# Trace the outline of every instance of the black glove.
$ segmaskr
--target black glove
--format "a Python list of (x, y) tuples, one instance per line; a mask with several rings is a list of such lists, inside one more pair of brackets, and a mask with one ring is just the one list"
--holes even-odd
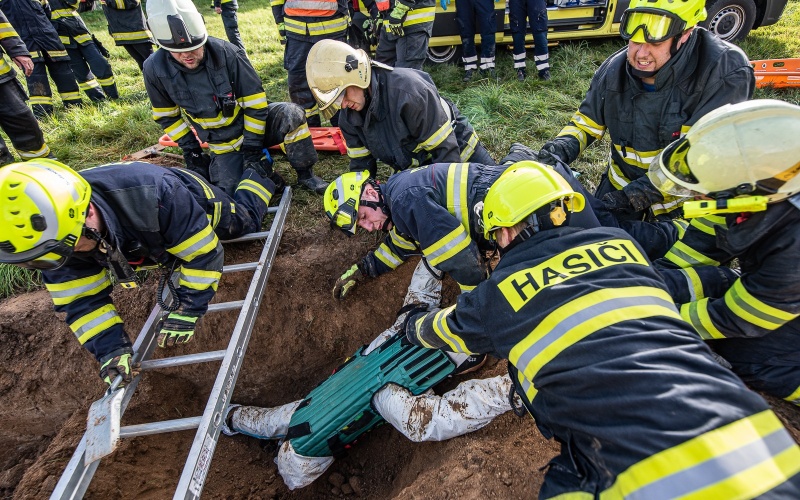
[(198, 316), (190, 316), (181, 314), (173, 311), (162, 323), (159, 332), (157, 340), (158, 346), (163, 348), (190, 342), (193, 337), (196, 323), (199, 318)]
[(406, 305), (399, 311), (398, 316), (402, 314), (406, 314), (403, 324), (400, 331), (404, 334), (404, 340), (400, 343), (405, 343), (412, 344), (408, 339), (409, 334), (408, 329), (409, 323), (411, 322), (413, 317), (429, 311), (429, 304), (411, 303)]
[(555, 166), (559, 162), (563, 162), (565, 157), (558, 147), (551, 142), (546, 142), (537, 153), (537, 161), (548, 165)]
[(110, 386), (118, 375), (122, 375), (123, 378), (118, 387), (122, 387), (131, 382), (133, 374), (131, 366), (131, 357), (133, 353), (131, 347), (127, 347), (114, 351), (100, 359), (101, 367), (99, 374), (101, 378)]
[(636, 211), (632, 205), (626, 193), (622, 190), (616, 190), (606, 194), (602, 197), (601, 201), (608, 210), (612, 212), (625, 213), (632, 213)]
[(204, 179), (209, 180), (210, 175), (209, 172), (209, 168), (211, 161), (210, 156), (199, 148), (191, 148), (193, 149), (184, 150), (183, 155), (186, 164), (186, 168), (202, 176)]
[(253, 148), (246, 148), (242, 150), (244, 159), (243, 164), (244, 169), (250, 168), (256, 170), (263, 178), (269, 178), (272, 174), (273, 159), (261, 149)]
[(538, 161), (538, 154), (536, 151), (525, 145), (520, 143), (513, 143), (510, 148), (508, 154), (500, 161), (500, 165), (510, 165), (522, 161), (532, 160), (533, 161)]

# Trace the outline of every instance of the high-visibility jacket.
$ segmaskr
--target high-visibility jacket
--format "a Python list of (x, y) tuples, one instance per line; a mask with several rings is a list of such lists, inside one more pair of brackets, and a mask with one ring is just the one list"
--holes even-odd
[(93, 42), (91, 33), (88, 29), (77, 11), (79, 0), (49, 0), (51, 11), (50, 18), (52, 23), (59, 35), (61, 41), (65, 47), (73, 48), (77, 45), (87, 45)]
[(489, 353), (509, 360), (509, 372), (521, 397), (543, 435), (562, 442), (562, 452), (548, 472), (539, 498), (573, 493), (575, 498), (754, 498), (794, 498), (800, 495), (800, 449), (762, 398), (747, 389), (738, 378), (715, 362), (708, 349), (683, 321), (657, 273), (638, 246), (621, 230), (613, 228), (583, 229), (564, 227), (543, 231), (507, 250), (489, 279), (468, 294), (461, 294), (454, 306), (409, 318), (406, 334), (414, 344), (456, 352)]
[(478, 136), (467, 120), (450, 101), (441, 97), (433, 81), (427, 73), (409, 68), (388, 69), (373, 67), (370, 85), (371, 96), (367, 100), (366, 109), (359, 112), (349, 109), (340, 110), (339, 125), (346, 142), (351, 171), (370, 170), (374, 177), (378, 160), (389, 165), (396, 171), (427, 164), (469, 161), (479, 142)]
[[(427, 31), (430, 36), (435, 18), (436, 0), (402, 0), (401, 3), (410, 8), (403, 22), (403, 28), (405, 33), (413, 33), (421, 31)], [(374, 0), (364, 0), (364, 4), (368, 11), (372, 12), (372, 5), (375, 4), (379, 11), (386, 12), (385, 17), (393, 10), (398, 0), (390, 0), (387, 2), (377, 2)], [(391, 33), (389, 29), (388, 23), (384, 23), (384, 29), (387, 33)]]
[[(259, 149), (263, 147), (268, 102), (260, 78), (242, 51), (228, 42), (209, 36), (205, 46), (205, 57), (197, 69), (190, 70), (173, 59), (167, 51), (159, 50), (145, 61), (144, 72), (145, 86), (152, 105), (154, 119), (183, 150), (200, 147), (190, 128), (191, 123), (202, 142), (208, 142), (211, 153), (222, 154), (240, 150), (244, 147)], [(236, 100), (231, 117), (223, 116), (222, 101), (227, 98)]]
[(632, 75), (627, 60), (627, 48), (623, 48), (608, 58), (595, 73), (584, 100), (568, 125), (550, 142), (564, 161), (571, 164), (585, 148), (608, 133), (611, 141), (609, 166), (606, 175), (615, 189), (623, 189), (631, 197), (644, 197), (655, 215), (680, 216), (682, 199), (665, 196), (652, 185), (646, 175), (649, 165), (663, 148), (683, 135), (705, 114), (725, 104), (741, 102), (752, 97), (755, 84), (754, 74), (747, 57), (741, 49), (716, 37), (698, 26), (687, 41), (658, 72), (655, 78), (655, 91), (649, 92), (642, 87), (641, 79)]
[(150, 43), (152, 37), (150, 32), (147, 28), (145, 17), (141, 7), (140, 0), (100, 0), (108, 23), (108, 31), (114, 40), (116, 45), (127, 45), (143, 43)]
[(349, 25), (349, 12), (347, 0), (269, 0), (276, 24), (284, 23), (287, 37), (312, 42), (329, 38), (336, 38), (344, 35)]
[(0, 11), (0, 49), (3, 49), (0, 53), (0, 84), (16, 79), (16, 72), (13, 64), (8, 61), (2, 56), (3, 52), (11, 58), (22, 56), (31, 56), (25, 44), (19, 36), (2, 11)]
[[(105, 225), (104, 238), (115, 248), (121, 251), (129, 262), (142, 265), (167, 264), (177, 259), (179, 264), (178, 312), (199, 317), (206, 312), (208, 303), (214, 296), (223, 266), (223, 248), (214, 230), (229, 207), (223, 207), (206, 182), (184, 169), (169, 169), (142, 162), (112, 164), (84, 170), (79, 173), (92, 187), (91, 202), (99, 212)], [(123, 329), (123, 323), (111, 299), (112, 286), (103, 253), (91, 252), (85, 254), (74, 254), (62, 268), (42, 272), (43, 280), (54, 301), (56, 312), (66, 312), (66, 320), (80, 342), (99, 360), (106, 355), (131, 344)]]
[(58, 34), (49, 19), (49, 11), (42, 3), (32, 0), (3, 0), (0, 5), (8, 20), (26, 45), (31, 57), (34, 62), (39, 62), (43, 60), (43, 55), (46, 54), (55, 61), (69, 61), (69, 57), (64, 46), (61, 42)]

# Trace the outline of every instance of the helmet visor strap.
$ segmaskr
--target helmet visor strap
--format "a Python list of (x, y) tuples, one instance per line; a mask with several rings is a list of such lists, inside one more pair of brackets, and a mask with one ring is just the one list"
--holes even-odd
[(9, 252), (4, 249), (0, 249), (0, 262), (17, 265), (28, 269), (39, 270), (53, 270), (62, 267), (73, 253), (74, 247), (71, 245), (63, 241), (50, 241), (27, 251), (17, 253), (13, 252)]
[(636, 43), (658, 43), (669, 39), (681, 34), (684, 30), (686, 23), (678, 16), (662, 10), (643, 8), (625, 11), (621, 20), (620, 34), (623, 39), (632, 41)]
[(331, 225), (344, 231), (346, 234), (351, 235), (355, 233), (355, 227), (357, 220), (357, 212), (350, 203), (342, 203), (331, 218)]

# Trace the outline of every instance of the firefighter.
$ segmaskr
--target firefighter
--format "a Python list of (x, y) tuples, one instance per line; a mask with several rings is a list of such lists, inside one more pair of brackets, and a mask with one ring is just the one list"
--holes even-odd
[(636, 243), (618, 228), (583, 229), (571, 227), (571, 216), (582, 209), (585, 201), (557, 173), (538, 163), (508, 171), (489, 188), (483, 208), (484, 236), (496, 240), (502, 255), (491, 277), (446, 309), (408, 314), (405, 331), (415, 345), (464, 353), (485, 352), (509, 360), (509, 373), (516, 390), (543, 435), (561, 442), (561, 454), (551, 461), (538, 498), (797, 498), (800, 494), (800, 449), (764, 400), (714, 361), (709, 350), (682, 319), (658, 274)]
[(53, 114), (53, 99), (48, 74), (55, 84), (65, 107), (80, 106), (81, 102), (80, 89), (70, 67), (70, 58), (58, 35), (49, 20), (49, 13), (45, 8), (46, 2), (27, 0), (1, 0), (0, 7), (27, 47), (33, 62), (33, 69), (30, 75), (26, 75), (29, 96), (34, 114), (38, 119)]
[(217, 15), (221, 15), (223, 24), (228, 40), (234, 45), (243, 50), (245, 49), (239, 30), (237, 14), (238, 6), (237, 0), (214, 0), (212, 5)]
[(648, 165), (666, 145), (687, 132), (694, 123), (708, 112), (724, 104), (744, 101), (753, 96), (755, 77), (747, 57), (741, 49), (718, 38), (696, 24), (706, 18), (705, 0), (674, 1), (670, 0), (632, 0), (621, 20), (621, 36), (628, 41), (627, 47), (610, 56), (595, 73), (585, 98), (567, 126), (552, 140), (543, 145), (540, 161), (551, 162), (552, 154), (571, 164), (585, 148), (608, 133), (611, 141), (609, 166), (602, 177), (595, 194), (614, 212), (622, 227), (627, 230), (630, 221), (650, 220), (665, 221), (664, 230), (672, 232), (672, 241), (662, 251), (667, 250), (678, 236), (680, 229), (668, 221), (681, 216), (682, 199), (664, 195), (650, 183), (646, 174)]
[(117, 99), (119, 95), (112, 69), (107, 59), (109, 53), (88, 29), (77, 11), (79, 0), (49, 0), (51, 11), (50, 17), (51, 21), (67, 51), (70, 58), (70, 64), (79, 86), (92, 101), (101, 101), (106, 98)]
[[(468, 82), (472, 79), (474, 71), (478, 69), (478, 58), (475, 44), (476, 24), (480, 26), (481, 53), (480, 62), (480, 71), (482, 75), (496, 78), (495, 63), (496, 35), (496, 15), (493, 0), (463, 0), (458, 3), (456, 18), (460, 31), (462, 50), (462, 59), (465, 71), (463, 81)], [(451, 0), (440, 0), (441, 6), (445, 11)]]
[[(284, 59), (284, 68), (288, 71), (287, 81), (290, 100), (304, 108), (309, 126), (319, 127), (321, 123), (317, 104), (310, 90), (306, 75), (306, 61), (312, 46), (318, 41), (327, 39), (345, 42), (350, 21), (348, 0), (320, 0), (316, 2), (307, 2), (303, 0), (271, 0), (273, 16), (278, 27), (281, 44), (285, 46)], [(336, 125), (335, 118), (332, 124)]]
[[(683, 317), (711, 347), (731, 365), (734, 372), (752, 387), (800, 405), (800, 273), (796, 264), (800, 249), (800, 147), (796, 139), (800, 129), (800, 107), (775, 100), (757, 100), (722, 107), (700, 119), (685, 137), (668, 146), (651, 165), (649, 175), (654, 185), (666, 193), (681, 196), (702, 196), (704, 200), (684, 203), (686, 217), (695, 217), (683, 237), (658, 264), (666, 269), (663, 273)], [(734, 257), (738, 258), (741, 276), (720, 265), (729, 263)]]
[[(527, 161), (516, 162), (521, 156), (513, 149), (500, 166), (456, 163), (450, 164), (439, 163), (405, 171), (391, 176), (385, 184), (379, 184), (365, 172), (348, 172), (336, 179), (328, 188), (324, 197), (325, 212), (332, 224), (349, 235), (354, 234), (358, 225), (368, 231), (389, 231), (377, 250), (371, 251), (341, 275), (334, 286), (333, 296), (342, 300), (357, 283), (367, 278), (374, 278), (396, 268), (411, 256), (422, 254), (428, 265), (448, 274), (466, 291), (471, 290), (486, 277), (485, 254), (494, 250), (494, 246), (484, 238), (481, 226), (480, 212), (486, 190), (510, 165), (531, 163)], [(601, 224), (590, 209), (576, 217), (576, 223), (582, 227), (597, 227)], [(560, 171), (579, 192), (583, 189), (567, 167)]]
[(452, 102), (440, 96), (436, 87), (429, 75), (417, 70), (405, 68), (391, 68), (370, 59), (363, 50), (353, 48), (342, 42), (327, 40), (317, 43), (310, 52), (306, 68), (310, 87), (324, 115), (330, 116), (340, 109), (339, 125), (346, 142), (351, 171), (369, 170), (371, 178), (376, 176), (378, 159), (398, 171), (421, 165), (443, 162), (473, 162), (493, 166), (494, 161), (479, 140), (473, 128)]
[(117, 46), (122, 46), (134, 60), (142, 71), (145, 59), (153, 54), (153, 46), (150, 33), (146, 26), (146, 22), (139, 0), (100, 0), (108, 25), (108, 31)]
[[(228, 435), (241, 433), (261, 439), (283, 439), (275, 461), (283, 480), (291, 490), (307, 486), (326, 471), (336, 456), (340, 455), (364, 433), (386, 421), (413, 442), (442, 441), (480, 429), (500, 415), (512, 409), (509, 395), (513, 384), (507, 375), (463, 382), (440, 397), (426, 390), (447, 377), (457, 374), (466, 374), (479, 368), (485, 358), (423, 349), (406, 343), (401, 329), (407, 312), (401, 312), (394, 324), (367, 345), (362, 347), (329, 377), (316, 387), (303, 399), (272, 408), (232, 405), (227, 408), (222, 432)], [(420, 263), (412, 276), (402, 311), (408, 311), (421, 304), (439, 305), (441, 295), (441, 282)]]
[(134, 266), (161, 267), (167, 280), (174, 269), (180, 279), (173, 295), (175, 307), (161, 322), (157, 340), (160, 348), (191, 342), (197, 322), (207, 310), (208, 304), (215, 294), (223, 266), (223, 247), (218, 239), (231, 239), (259, 229), (276, 185), (252, 169), (245, 171), (232, 198), (186, 169), (170, 169), (142, 162), (117, 163), (84, 170), (80, 174), (55, 160), (38, 159), (3, 167), (0, 171), (0, 197), (3, 209), (0, 219), (0, 262), (41, 270), (43, 280), (54, 301), (56, 312), (66, 312), (66, 320), (79, 342), (95, 356), (101, 366), (100, 377), (110, 384), (117, 375), (122, 375), (125, 382), (131, 381), (131, 343), (111, 298), (113, 280), (127, 288), (139, 286)]
[(538, 77), (542, 80), (550, 80), (550, 74), (549, 53), (547, 35), (548, 28), (547, 5), (546, 0), (509, 0), (509, 19), (513, 42), (513, 63), (519, 81), (524, 81), (527, 75), (526, 70), (526, 20), (529, 25), (532, 33), (534, 49), (534, 62), (538, 73)]
[[(432, 31), (435, 14), (435, 0), (391, 0), (382, 2), (375, 2), (382, 15), (382, 21), (378, 26), (380, 32), (376, 52), (375, 60), (390, 67), (415, 69), (421, 71), (424, 63), (427, 58), (427, 50)], [(367, 0), (364, 4), (373, 12), (370, 6), (373, 1)]]
[[(3, 104), (0, 108), (0, 126), (10, 139), (20, 157), (24, 160), (50, 156), (50, 149), (46, 144), (40, 127), (30, 108), (25, 104), (28, 97), (16, 77), (16, 71), (1, 54), (6, 53), (22, 71), (27, 77), (32, 73), (34, 66), (25, 44), (8, 21), (2, 11), (0, 11), (0, 67), (0, 100)], [(4, 140), (0, 136), (0, 166), (13, 162), (14, 158), (8, 149)]]
[[(262, 176), (272, 178), (280, 187), (284, 181), (272, 169), (273, 161), (266, 150), (267, 146), (283, 143), (290, 163), (297, 173), (298, 184), (319, 194), (323, 193), (328, 184), (314, 174), (312, 168), (318, 159), (302, 109), (292, 103), (268, 103), (260, 78), (242, 50), (226, 41), (208, 36), (202, 17), (190, 0), (149, 0), (147, 4), (148, 24), (158, 45), (163, 48), (146, 61), (144, 68), (145, 87), (152, 103), (153, 117), (165, 131), (183, 150), (187, 166), (230, 194), (234, 192), (243, 169), (251, 164), (261, 169)], [(198, 138), (209, 145), (210, 155), (203, 153)], [(197, 137), (191, 131), (190, 124), (194, 127)]]

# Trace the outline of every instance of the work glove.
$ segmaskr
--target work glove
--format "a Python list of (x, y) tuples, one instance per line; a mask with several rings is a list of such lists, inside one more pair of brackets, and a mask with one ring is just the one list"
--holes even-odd
[(113, 352), (105, 357), (101, 358), (101, 366), (99, 374), (101, 379), (110, 386), (118, 375), (122, 375), (122, 381), (117, 387), (123, 387), (132, 381), (133, 372), (131, 366), (131, 359), (133, 352), (131, 348), (127, 347)]
[(273, 171), (273, 160), (270, 155), (263, 150), (258, 148), (246, 148), (242, 150), (243, 156), (243, 168), (246, 169), (250, 168), (256, 171), (260, 175), (265, 178), (270, 178)]
[(287, 41), (287, 36), (286, 32), (285, 23), (282, 22), (278, 24), (278, 29), (280, 40), (280, 44), (282, 45), (286, 45)]
[[(450, 5), (451, 1), (452, 0), (440, 0), (440, 5), (442, 9), (446, 11), (447, 10), (447, 6)], [(494, 0), (497, 1), (499, 0)]]
[(208, 154), (203, 152), (201, 148), (193, 148), (191, 149), (185, 149), (183, 153), (184, 161), (185, 159), (186, 168), (200, 175), (207, 180), (209, 179), (209, 167), (212, 160)]
[(612, 212), (625, 213), (632, 213), (636, 211), (632, 205), (630, 200), (626, 193), (622, 190), (615, 190), (604, 195), (601, 199), (601, 201), (608, 210)]
[(364, 21), (362, 28), (367, 41), (371, 45), (375, 45), (378, 43), (380, 30), (382, 26), (383, 20), (379, 16), (374, 18), (370, 18)]
[(357, 264), (355, 264), (342, 274), (335, 284), (332, 292), (334, 299), (343, 300), (348, 293), (356, 286), (357, 282), (364, 280), (364, 275)]
[(403, 23), (408, 12), (412, 8), (400, 2), (397, 2), (394, 8), (389, 15), (389, 30), (393, 35), (401, 37), (404, 36)]
[(548, 165), (555, 166), (559, 162), (564, 161), (564, 157), (558, 147), (554, 144), (550, 142), (546, 142), (537, 153), (537, 161)]
[[(399, 314), (406, 314), (400, 331), (404, 335), (401, 344), (405, 345), (409, 345), (413, 343), (409, 340), (409, 324), (413, 322), (415, 316), (428, 312), (430, 308), (428, 304), (420, 303), (411, 303), (406, 305), (400, 310)], [(412, 330), (411, 335), (414, 336), (416, 332), (414, 330), (412, 325)]]
[(172, 312), (162, 321), (157, 340), (158, 346), (162, 348), (169, 347), (190, 342), (194, 334), (195, 325), (199, 317), (184, 315), (176, 312)]

